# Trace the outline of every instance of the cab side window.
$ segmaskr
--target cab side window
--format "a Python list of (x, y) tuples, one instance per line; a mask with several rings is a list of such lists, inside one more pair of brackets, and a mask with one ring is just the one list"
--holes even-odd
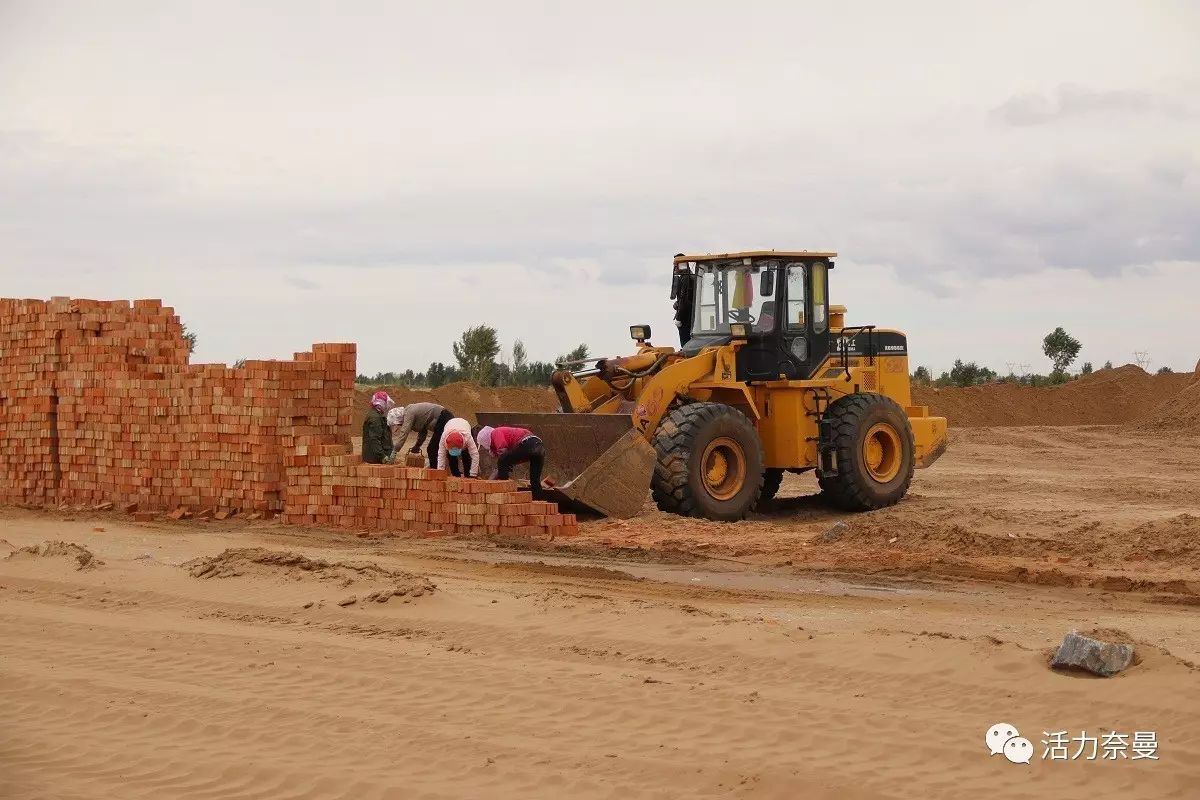
[(699, 267), (697, 271), (698, 296), (696, 306), (695, 330), (699, 333), (717, 332), (720, 321), (720, 280), (723, 274), (713, 269)]
[(813, 329), (814, 333), (824, 333), (827, 328), (827, 310), (826, 287), (827, 267), (824, 262), (813, 263), (811, 268), (812, 276)]
[(787, 309), (786, 322), (788, 330), (803, 330), (806, 325), (805, 309), (806, 291), (805, 269), (802, 263), (788, 264), (787, 271)]

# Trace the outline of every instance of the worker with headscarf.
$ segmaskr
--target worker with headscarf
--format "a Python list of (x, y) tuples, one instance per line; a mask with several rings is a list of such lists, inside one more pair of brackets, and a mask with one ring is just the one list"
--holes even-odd
[(479, 470), (479, 452), (471, 431), (470, 422), (461, 418), (453, 418), (446, 423), (438, 443), (436, 467), (441, 470), (449, 469), (452, 476), (477, 478)]
[(426, 453), (429, 467), (436, 467), (438, 458), (438, 447), (447, 424), (454, 418), (453, 413), (439, 404), (430, 402), (419, 402), (402, 407), (398, 406), (389, 413), (388, 421), (391, 426), (393, 448), (397, 453), (403, 448), (410, 432), (415, 431), (418, 435), (417, 443), (408, 451), (414, 454), (419, 453), (428, 436), (429, 441)]
[(372, 396), (369, 409), (364, 419), (362, 431), (362, 458), (364, 463), (381, 464), (392, 455), (392, 440), (385, 415), (392, 402), (388, 394), (383, 391), (377, 391)]
[(483, 426), (477, 432), (478, 445), (490, 452), (497, 462), (497, 469), (492, 476), (493, 479), (508, 479), (513, 468), (520, 463), (529, 463), (530, 489), (535, 499), (541, 499), (544, 495), (541, 478), (545, 457), (545, 449), (541, 438), (524, 428), (504, 426), (499, 427)]

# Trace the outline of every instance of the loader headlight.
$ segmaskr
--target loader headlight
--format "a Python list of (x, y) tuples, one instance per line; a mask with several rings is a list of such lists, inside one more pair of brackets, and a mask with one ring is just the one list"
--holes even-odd
[(632, 339), (640, 343), (649, 340), (651, 335), (651, 329), (649, 325), (635, 325), (630, 327), (630, 334)]
[(744, 340), (748, 338), (750, 326), (746, 323), (730, 323), (730, 333), (733, 339)]

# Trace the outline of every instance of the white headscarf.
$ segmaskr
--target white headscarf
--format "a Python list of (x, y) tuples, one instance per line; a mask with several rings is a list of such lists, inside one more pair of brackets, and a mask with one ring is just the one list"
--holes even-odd
[(491, 449), (491, 441), (494, 428), (490, 426), (483, 426), (478, 432), (476, 439), (478, 445), (490, 451)]

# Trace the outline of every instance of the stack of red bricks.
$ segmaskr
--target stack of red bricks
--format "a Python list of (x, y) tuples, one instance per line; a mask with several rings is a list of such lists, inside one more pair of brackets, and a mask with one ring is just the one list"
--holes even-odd
[(52, 467), (57, 444), (52, 436), (52, 421), (57, 412), (54, 395), (52, 371), (61, 353), (61, 337), (56, 335), (47, 313), (48, 304), (44, 301), (2, 299), (0, 303), (0, 500), (7, 502), (44, 502), (55, 493), (56, 477)]
[(307, 525), (429, 532), (560, 536), (577, 533), (576, 520), (550, 503), (536, 502), (511, 481), (461, 481), (436, 470), (366, 465), (348, 452), (356, 357), (355, 344), (320, 344), (288, 361), (250, 361), (240, 368), (188, 364), (188, 349), (178, 317), (158, 300), (102, 301), (55, 298), (49, 301), (0, 299), (0, 502), (81, 505), (137, 503), (143, 512), (181, 507), (286, 512), (286, 521)]
[[(60, 400), (63, 437), (64, 500), (80, 503), (135, 500), (149, 507), (220, 507), (280, 511), (285, 501), (284, 455), (293, 449), (297, 436), (348, 431), (355, 362), (354, 345), (315, 345), (313, 353), (298, 353), (294, 361), (250, 361), (236, 370), (219, 365), (197, 365), (153, 379), (134, 377), (105, 380), (69, 377), (77, 395)], [(98, 474), (106, 477), (100, 481), (88, 479)]]
[(387, 465), (363, 464), (360, 456), (348, 454), (345, 444), (316, 443), (316, 439), (300, 442), (294, 455), (288, 457), (288, 501), (283, 521), (295, 525), (431, 532), (462, 535), (565, 536), (578, 534), (576, 515), (560, 513), (556, 504), (533, 500), (529, 492), (519, 491), (512, 480), (475, 480), (451, 477), (443, 470)]
[(0, 422), (4, 422), (0, 474), (0, 499), (12, 502), (84, 504), (137, 502), (143, 509), (166, 509), (181, 506), (279, 511), (285, 502), (284, 456), (293, 450), (298, 437), (317, 435), (349, 436), (356, 347), (352, 344), (321, 344), (289, 361), (252, 361), (235, 370), (218, 365), (188, 365), (188, 346), (174, 312), (156, 300), (106, 302), (57, 298), (50, 301), (0, 301)]

